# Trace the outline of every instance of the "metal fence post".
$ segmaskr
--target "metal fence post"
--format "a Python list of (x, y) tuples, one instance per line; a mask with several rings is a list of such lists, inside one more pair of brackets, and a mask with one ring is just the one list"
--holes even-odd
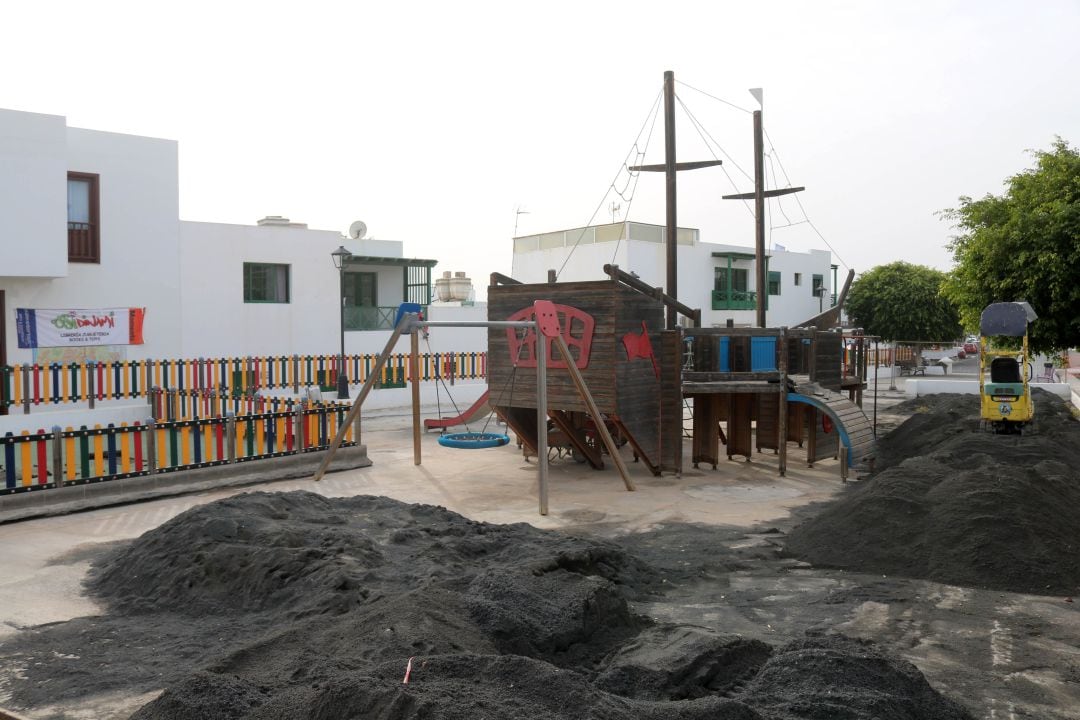
[(24, 414), (30, 414), (30, 368), (26, 363), (21, 366), (23, 380), (22, 384), (23, 388), (23, 404)]
[(96, 384), (96, 362), (92, 361), (87, 361), (87, 395), (89, 404), (88, 406), (91, 410), (95, 408)]
[(306, 402), (302, 400), (296, 404), (295, 414), (293, 419), (294, 425), (294, 448), (297, 453), (302, 453), (304, 448), (303, 435), (303, 425), (304, 413)]
[(143, 364), (145, 377), (143, 386), (146, 390), (148, 404), (154, 404), (150, 391), (154, 386), (153, 383), (153, 361), (149, 359), (145, 359)]
[(156, 442), (156, 428), (157, 422), (156, 418), (152, 418), (148, 421), (147, 428), (148, 435), (147, 440), (147, 468), (149, 474), (153, 474), (157, 471)]
[(62, 446), (63, 440), (61, 435), (62, 431), (60, 426), (54, 425), (52, 428), (53, 439), (52, 456), (52, 463), (53, 481), (54, 487), (58, 488), (63, 486), (63, 469)]
[(230, 464), (236, 462), (236, 420), (235, 413), (231, 410), (226, 410), (226, 432), (227, 460)]

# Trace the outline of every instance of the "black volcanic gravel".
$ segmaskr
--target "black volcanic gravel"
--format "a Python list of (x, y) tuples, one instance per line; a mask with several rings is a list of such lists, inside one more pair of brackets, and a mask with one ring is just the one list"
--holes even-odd
[[(914, 666), (868, 644), (838, 635), (811, 636), (778, 648), (716, 628), (658, 623), (632, 612), (632, 598), (660, 597), (666, 589), (657, 570), (613, 543), (518, 525), (476, 523), (444, 509), (374, 497), (335, 499), (299, 492), (246, 494), (194, 508), (98, 561), (88, 587), (109, 608), (108, 615), (34, 629), (21, 642), (41, 645), (11, 695), (21, 708), (113, 689), (131, 694), (166, 689), (132, 716), (136, 720), (234, 719), (257, 720), (556, 718), (560, 719), (785, 720), (814, 717), (865, 720), (968, 720), (972, 715), (932, 689)], [(409, 683), (402, 682), (411, 657)]]
[(904, 402), (895, 411), (915, 413), (880, 442), (878, 466), (874, 475), (850, 488), (837, 500), (792, 531), (787, 540), (787, 553), (820, 566), (925, 579), (958, 585), (1035, 594), (1072, 596), (1080, 591), (1080, 524), (1075, 513), (1080, 506), (1080, 427), (1061, 398), (1036, 389), (1036, 421), (1034, 430), (1021, 436), (997, 435), (980, 430), (978, 397), (970, 395), (936, 395)]

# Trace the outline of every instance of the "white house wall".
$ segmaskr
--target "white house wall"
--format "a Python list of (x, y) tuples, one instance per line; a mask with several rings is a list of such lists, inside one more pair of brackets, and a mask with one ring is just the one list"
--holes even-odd
[[(559, 281), (605, 280), (603, 265), (615, 263), (624, 271), (636, 273), (642, 281), (654, 287), (666, 287), (666, 246), (659, 243), (625, 239), (619, 242), (583, 243), (575, 248), (559, 247), (514, 254), (512, 276), (523, 283), (546, 283), (548, 269), (561, 269)], [(826, 289), (831, 288), (830, 253), (812, 249), (807, 253), (771, 251), (768, 270), (781, 272), (781, 295), (771, 296), (766, 319), (769, 326), (795, 325), (818, 314), (819, 300), (812, 295), (812, 274), (822, 275)], [(755, 310), (712, 310), (712, 292), (714, 285), (714, 268), (727, 266), (727, 258), (713, 256), (713, 252), (754, 253), (750, 247), (699, 242), (694, 245), (677, 245), (678, 281), (678, 299), (691, 307), (701, 308), (703, 326), (724, 326), (730, 318), (736, 326), (754, 325), (756, 318)], [(748, 269), (748, 290), (757, 291), (753, 260), (734, 260), (731, 267)], [(802, 285), (795, 287), (794, 272), (802, 273)], [(830, 289), (825, 298), (823, 307), (828, 307)]]
[[(337, 232), (282, 226), (253, 226), (183, 221), (180, 225), (181, 257), (185, 312), (181, 331), (185, 355), (196, 357), (337, 353), (340, 346), (340, 273), (333, 265), (331, 253), (343, 244), (351, 253), (359, 250), (357, 241), (347, 240)], [(289, 265), (289, 303), (245, 303), (243, 295), (243, 267), (245, 262)], [(347, 333), (348, 341), (357, 333)]]
[(61, 277), (67, 274), (67, 143), (65, 118), (58, 116), (0, 110), (0, 200), (2, 204), (0, 215), (0, 282), (9, 277)]
[[(13, 194), (3, 196), (3, 216), (25, 204), (35, 207), (36, 220), (23, 222), (18, 241), (19, 246), (40, 247), (53, 257), (59, 244), (64, 269), (48, 269), (55, 279), (4, 276), (7, 271), (0, 272), (0, 289), (5, 290), (8, 363), (23, 363), (35, 360), (34, 350), (18, 348), (14, 317), (16, 308), (78, 308), (145, 307), (144, 344), (115, 348), (124, 359), (175, 357), (181, 350), (180, 328), (181, 320), (178, 226), (177, 144), (173, 141), (70, 128), (65, 129), (64, 167), (55, 168), (54, 117), (17, 113), (48, 128), (49, 142), (43, 146), (47, 160), (29, 186), (15, 188)], [(66, 175), (69, 170), (99, 174), (100, 263), (67, 263), (67, 238)], [(6, 231), (3, 237), (5, 266), (13, 240)], [(31, 266), (23, 264), (24, 276)]]

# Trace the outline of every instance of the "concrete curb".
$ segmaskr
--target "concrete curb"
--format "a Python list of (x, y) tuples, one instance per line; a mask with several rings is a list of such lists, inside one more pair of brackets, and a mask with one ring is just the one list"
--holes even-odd
[[(230, 487), (240, 487), (273, 481), (312, 477), (324, 456), (322, 451), (301, 454), (211, 467), (114, 480), (60, 488), (49, 488), (0, 496), (0, 524), (30, 519), (73, 513), (87, 510)], [(367, 456), (366, 445), (339, 448), (327, 472), (334, 472), (371, 466), (372, 462)]]

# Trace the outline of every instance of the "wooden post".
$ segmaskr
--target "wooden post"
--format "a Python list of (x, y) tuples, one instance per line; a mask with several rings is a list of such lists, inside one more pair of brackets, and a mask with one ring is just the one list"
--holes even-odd
[[(87, 388), (88, 406), (91, 410), (95, 408), (96, 382), (96, 363), (93, 361), (88, 361), (87, 366), (88, 370), (87, 375)], [(27, 412), (29, 411), (27, 407)]]
[(421, 465), (421, 437), (419, 359), (419, 334), (415, 326), (410, 335), (410, 358), (411, 374), (412, 416), (414, 455), (414, 465)]
[(413, 321), (415, 314), (408, 313), (403, 315), (395, 328), (384, 349), (377, 359), (374, 366), (365, 381), (345, 419), (339, 427), (325, 454), (323, 459), (313, 478), (316, 482), (321, 479), (343, 439), (348, 425), (358, 419), (362, 404), (368, 395), (387, 360), (405, 329), (409, 327)]
[[(677, 202), (676, 181), (677, 175), (676, 160), (675, 109), (674, 76), (673, 71), (665, 71), (664, 76), (665, 163), (666, 215), (666, 293), (673, 298), (678, 299), (677, 282), (678, 278), (677, 263)], [(675, 329), (677, 317), (674, 308), (668, 307), (666, 313), (666, 329)]]
[(537, 442), (540, 515), (548, 515), (548, 466), (547, 405), (547, 361), (548, 353), (547, 338), (540, 333), (539, 324), (533, 330), (537, 337), (539, 346), (537, 353)]
[(764, 186), (763, 139), (762, 110), (755, 110), (753, 114), (754, 137), (755, 211), (755, 231), (756, 311), (757, 327), (766, 328), (767, 277), (765, 253), (765, 235), (764, 208), (765, 190)]
[(781, 477), (785, 476), (787, 459), (787, 441), (788, 407), (787, 394), (788, 370), (787, 327), (780, 327), (778, 337), (780, 382), (778, 430), (778, 453), (779, 473)]
[(629, 476), (628, 470), (607, 428), (603, 417), (585, 383), (561, 334), (557, 334), (550, 338), (555, 344), (565, 362), (571, 377), (590, 414), (594, 418), (594, 423), (601, 438), (620, 474), (628, 491), (632, 491), (636, 489), (633, 482)]
[(24, 363), (21, 368), (22, 378), (22, 384), (23, 406), (24, 414), (30, 414), (30, 370), (29, 365)]

